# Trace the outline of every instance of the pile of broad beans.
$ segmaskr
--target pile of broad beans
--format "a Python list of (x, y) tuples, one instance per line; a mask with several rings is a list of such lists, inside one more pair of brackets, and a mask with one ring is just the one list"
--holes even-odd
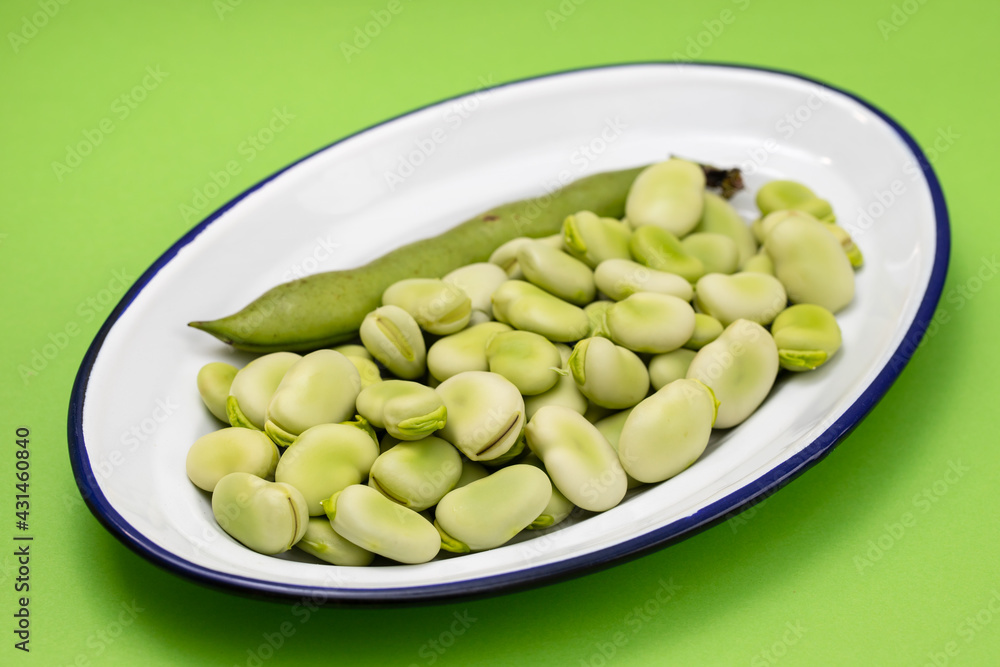
[(700, 458), (713, 430), (739, 425), (764, 402), (781, 368), (795, 373), (818, 368), (838, 351), (842, 338), (834, 314), (851, 303), (860, 252), (836, 221), (830, 204), (799, 183), (773, 180), (755, 194), (761, 216), (749, 225), (727, 201), (706, 188), (705, 173), (696, 163), (672, 158), (642, 170), (628, 192), (623, 221), (582, 210), (564, 219), (561, 234), (538, 239), (518, 238), (495, 249), (489, 262), (467, 265), (439, 278), (402, 279), (383, 292), (380, 306), (364, 317), (357, 342), (303, 354), (281, 350), (260, 356), (241, 369), (219, 361), (198, 372), (197, 387), (210, 413), (230, 426), (200, 437), (187, 453), (187, 474), (194, 484), (209, 493), (218, 524), (236, 540), (263, 554), (277, 554), (294, 547), (336, 565), (368, 565), (378, 555), (399, 563), (425, 563), (444, 551), (467, 553), (499, 547), (520, 532), (555, 526), (577, 509), (598, 513), (616, 506), (631, 488), (667, 480)]

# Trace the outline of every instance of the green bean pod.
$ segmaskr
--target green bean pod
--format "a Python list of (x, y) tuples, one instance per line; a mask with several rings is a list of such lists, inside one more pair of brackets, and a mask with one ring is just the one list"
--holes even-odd
[(379, 306), (382, 293), (393, 284), (406, 278), (436, 278), (465, 265), (484, 261), (502, 244), (518, 236), (542, 237), (559, 233), (566, 216), (581, 210), (590, 210), (601, 216), (621, 217), (629, 189), (642, 167), (588, 176), (555, 191), (535, 198), (504, 204), (481, 214), (436, 237), (412, 243), (392, 251), (360, 268), (316, 274), (274, 287), (235, 314), (217, 320), (190, 322), (190, 326), (203, 330), (238, 348), (254, 352), (270, 352), (280, 350), (311, 350), (336, 344), (354, 337), (366, 315)]

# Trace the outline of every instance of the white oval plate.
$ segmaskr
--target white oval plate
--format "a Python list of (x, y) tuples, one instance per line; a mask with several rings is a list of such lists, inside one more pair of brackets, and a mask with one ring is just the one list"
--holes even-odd
[[(933, 315), (947, 270), (949, 235), (946, 207), (936, 178), (913, 139), (886, 115), (853, 95), (793, 74), (731, 66), (642, 63), (560, 73), (480, 91), (423, 108), (356, 134), (303, 159), (238, 196), (184, 236), (147, 270), (109, 316), (83, 360), (70, 400), (69, 449), (77, 482), (92, 512), (122, 542), (156, 564), (205, 584), (246, 593), (350, 603), (388, 604), (500, 593), (582, 574), (678, 541), (738, 511), (778, 488), (826, 455), (881, 398), (907, 362)], [(753, 194), (767, 180), (784, 177), (802, 181), (829, 200), (866, 255), (854, 302), (839, 315), (844, 349), (817, 372), (783, 379), (755, 415), (735, 429), (716, 433), (703, 458), (675, 478), (639, 491), (611, 511), (562, 524), (494, 550), (412, 566), (342, 568), (316, 562), (294, 550), (279, 558), (255, 554), (221, 532), (212, 516), (209, 497), (187, 481), (184, 462), (188, 447), (197, 437), (220, 426), (206, 412), (195, 389), (195, 373), (210, 360), (244, 363), (248, 358), (184, 323), (232, 313), (267, 289), (298, 275), (361, 265), (394, 247), (438, 233), (499, 203), (543, 193), (582, 175), (663, 160), (670, 153), (721, 166), (743, 166), (748, 188), (732, 200), (749, 221), (754, 215)]]

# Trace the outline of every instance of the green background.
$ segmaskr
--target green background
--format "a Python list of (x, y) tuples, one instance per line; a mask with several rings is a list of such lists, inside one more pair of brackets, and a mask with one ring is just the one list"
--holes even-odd
[[(2, 279), (2, 506), (7, 508), (0, 538), (14, 545), (14, 429), (31, 429), (31, 653), (13, 649), (16, 564), (12, 546), (0, 548), (0, 664), (96, 664), (277, 664), (828, 665), (991, 665), (1000, 653), (1000, 574), (998, 563), (997, 331), (995, 147), (1000, 143), (995, 86), (1000, 5), (990, 2), (856, 0), (818, 3), (769, 0), (528, 2), (469, 3), (409, 0), (369, 44), (347, 59), (341, 46), (389, 2), (163, 2), (16, 0), (0, 7), (0, 152), (0, 268)], [(100, 526), (80, 500), (67, 457), (66, 414), (73, 378), (90, 341), (128, 283), (200, 219), (245, 188), (320, 146), (418, 106), (478, 88), (482, 78), (498, 83), (569, 68), (678, 56), (792, 69), (853, 91), (889, 112), (929, 151), (945, 191), (952, 220), (953, 250), (937, 324), (881, 404), (827, 459), (759, 506), (677, 545), (603, 572), (520, 594), (429, 608), (309, 611), (205, 589), (157, 568), (125, 548)], [(240, 160), (242, 171), (193, 218), (180, 209), (230, 160)], [(52, 168), (105, 119), (113, 130), (68, 174)], [(266, 125), (277, 107), (295, 118), (250, 159), (240, 143)], [(698, 52), (688, 47), (726, 8), (737, 17)], [(18, 372), (52, 340), (64, 343), (34, 376)], [(145, 99), (130, 108), (120, 98), (142, 84), (149, 66), (161, 79), (146, 78)]]

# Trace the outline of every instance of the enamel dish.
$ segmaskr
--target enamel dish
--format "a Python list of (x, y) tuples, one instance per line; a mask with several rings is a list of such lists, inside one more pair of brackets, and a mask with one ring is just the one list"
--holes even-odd
[[(852, 94), (794, 74), (727, 65), (642, 63), (558, 73), (479, 91), (423, 108), (355, 134), (316, 152), (235, 197), (171, 246), (138, 280), (109, 316), (87, 352), (73, 388), (68, 419), (70, 457), (81, 493), (99, 521), (124, 544), (159, 566), (197, 582), (247, 594), (348, 604), (396, 604), (499, 594), (581, 575), (677, 542), (746, 508), (820, 461), (855, 427), (889, 389), (920, 341), (941, 294), (949, 256), (949, 221), (940, 185), (914, 139), (886, 114)], [(361, 265), (394, 247), (433, 235), (499, 203), (544, 193), (584, 175), (663, 160), (670, 155), (743, 169), (747, 188), (732, 200), (748, 222), (756, 215), (752, 195), (769, 179), (790, 178), (804, 183), (828, 200), (865, 255), (853, 303), (838, 315), (844, 341), (840, 353), (818, 371), (779, 381), (761, 408), (739, 427), (715, 433), (706, 452), (693, 466), (668, 481), (633, 491), (618, 507), (598, 515), (580, 514), (549, 530), (528, 533), (493, 551), (439, 559), (425, 564), (344, 568), (321, 563), (294, 549), (278, 558), (256, 554), (222, 532), (213, 518), (209, 496), (186, 479), (185, 456), (197, 437), (219, 427), (201, 403), (194, 380), (201, 365), (218, 359), (240, 366), (250, 359), (185, 323), (231, 314), (269, 288), (296, 276)]]

